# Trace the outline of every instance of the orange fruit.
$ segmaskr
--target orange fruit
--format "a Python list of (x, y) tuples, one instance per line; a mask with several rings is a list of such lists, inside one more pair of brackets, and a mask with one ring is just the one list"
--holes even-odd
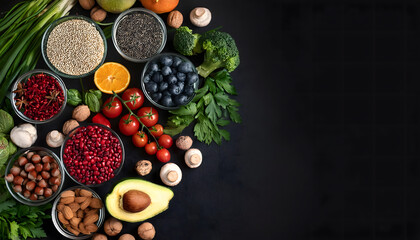
[(97, 87), (101, 92), (111, 94), (113, 90), (115, 93), (119, 93), (125, 90), (128, 86), (130, 82), (130, 74), (127, 68), (121, 64), (114, 62), (107, 62), (102, 65), (94, 74), (94, 82)]
[(140, 0), (140, 1), (145, 8), (150, 10), (158, 14), (169, 12), (175, 9), (179, 2), (179, 0)]

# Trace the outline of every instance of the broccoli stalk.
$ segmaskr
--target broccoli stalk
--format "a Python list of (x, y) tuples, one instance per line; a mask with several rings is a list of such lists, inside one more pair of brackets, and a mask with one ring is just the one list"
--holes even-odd
[(202, 49), (200, 43), (199, 45), (199, 40), (201, 36), (200, 34), (193, 34), (191, 29), (185, 26), (181, 26), (183, 27), (178, 28), (175, 33), (173, 42), (175, 50), (176, 50), (180, 53), (187, 56), (191, 56), (202, 52)]
[(201, 36), (200, 42), (203, 50), (205, 50), (204, 62), (199, 66), (197, 68), (198, 73), (203, 77), (207, 77), (210, 73), (217, 69), (222, 68), (226, 68), (227, 72), (231, 72), (236, 69), (240, 62), (239, 56), (239, 52), (236, 46), (234, 39), (228, 33), (217, 31), (209, 31)]

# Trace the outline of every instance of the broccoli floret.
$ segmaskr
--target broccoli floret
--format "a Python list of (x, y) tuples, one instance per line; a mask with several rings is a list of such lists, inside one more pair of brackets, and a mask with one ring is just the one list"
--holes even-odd
[(210, 73), (219, 68), (226, 68), (227, 72), (231, 72), (236, 69), (240, 62), (238, 50), (234, 39), (227, 33), (214, 30), (203, 34), (200, 40), (203, 50), (205, 50), (204, 62), (197, 68), (199, 74), (203, 77), (207, 77)]
[(185, 26), (182, 26), (176, 30), (174, 37), (174, 41), (173, 42), (175, 50), (184, 55), (191, 56), (202, 52), (202, 49), (200, 44), (198, 44), (201, 36), (200, 34), (193, 34), (191, 29)]

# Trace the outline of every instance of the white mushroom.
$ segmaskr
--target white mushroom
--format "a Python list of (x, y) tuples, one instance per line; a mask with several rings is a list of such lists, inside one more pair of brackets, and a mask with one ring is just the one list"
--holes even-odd
[(56, 130), (52, 130), (54, 131), (49, 132), (46, 137), (46, 141), (47, 145), (54, 148), (59, 147), (63, 144), (64, 140), (64, 134)]
[(10, 133), (10, 137), (13, 143), (19, 147), (24, 148), (26, 148), (32, 146), (35, 142), (37, 138), (37, 130), (32, 124), (26, 123), (18, 126), (16, 126), (12, 129)]
[(190, 20), (192, 24), (198, 27), (203, 27), (207, 26), (210, 22), (212, 17), (211, 18), (211, 13), (209, 9), (202, 7), (197, 7), (192, 10), (190, 14)]
[(167, 163), (161, 168), (160, 173), (160, 177), (163, 183), (169, 186), (174, 186), (178, 184), (181, 180), (182, 178), (182, 174), (181, 170), (178, 165), (177, 165), (173, 163)]
[(184, 158), (187, 165), (191, 168), (196, 168), (200, 166), (202, 162), (202, 154), (200, 150), (195, 148), (191, 148), (185, 153)]

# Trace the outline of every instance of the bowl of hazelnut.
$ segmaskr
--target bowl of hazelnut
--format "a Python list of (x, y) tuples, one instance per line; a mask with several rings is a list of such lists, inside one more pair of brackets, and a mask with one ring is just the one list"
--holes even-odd
[(6, 186), (12, 196), (18, 201), (24, 204), (32, 206), (38, 206), (48, 203), (58, 195), (64, 183), (65, 176), (62, 163), (59, 159), (58, 156), (48, 149), (36, 146), (28, 148), (22, 149), (17, 152), (10, 158), (5, 173)]

